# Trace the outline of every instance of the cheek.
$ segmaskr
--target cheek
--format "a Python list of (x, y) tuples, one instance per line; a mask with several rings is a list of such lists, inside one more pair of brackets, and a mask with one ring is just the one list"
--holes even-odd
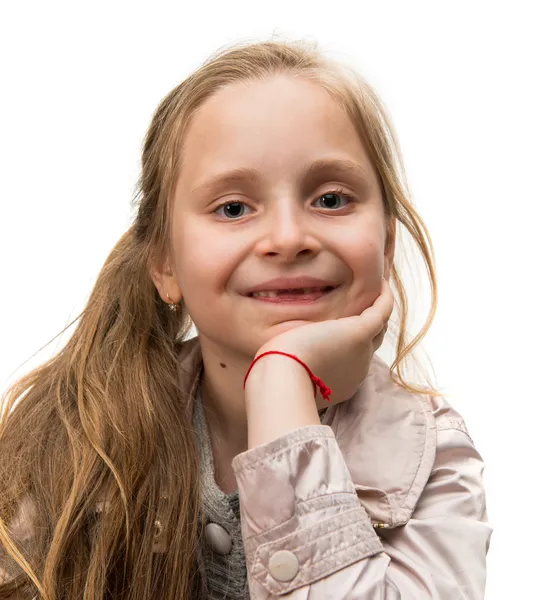
[(175, 236), (174, 246), (176, 255), (178, 279), (185, 296), (190, 294), (197, 295), (202, 294), (204, 298), (210, 294), (220, 292), (226, 285), (229, 277), (239, 260), (239, 245), (233, 241), (231, 236), (220, 236), (216, 230), (202, 226), (201, 221), (190, 221), (180, 228)]
[(351, 270), (353, 278), (355, 282), (371, 289), (370, 284), (382, 276), (384, 249), (384, 244), (380, 235), (373, 231), (365, 230), (350, 235), (342, 247), (344, 248), (346, 253), (343, 257)]
[(367, 277), (376, 270), (378, 269), (383, 255), (378, 243), (372, 242), (364, 239), (362, 242), (351, 247), (349, 254), (350, 257), (349, 262), (356, 277)]
[(359, 314), (374, 303), (381, 291), (381, 281), (383, 274), (384, 242), (380, 235), (374, 232), (370, 233), (365, 231), (354, 236), (350, 236), (345, 247), (347, 251), (343, 258), (351, 270), (352, 283), (349, 292), (349, 301), (347, 311), (347, 316)]

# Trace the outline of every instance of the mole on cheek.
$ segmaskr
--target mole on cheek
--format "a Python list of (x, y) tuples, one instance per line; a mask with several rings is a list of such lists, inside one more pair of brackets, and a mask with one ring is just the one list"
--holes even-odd
[(226, 368), (226, 364), (222, 363), (220, 363), (220, 365), (222, 368)]

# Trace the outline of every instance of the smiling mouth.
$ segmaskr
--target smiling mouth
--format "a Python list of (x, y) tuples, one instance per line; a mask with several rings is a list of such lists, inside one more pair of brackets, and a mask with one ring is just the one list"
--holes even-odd
[(250, 293), (247, 297), (254, 299), (276, 303), (292, 303), (296, 304), (307, 303), (311, 303), (321, 298), (326, 296), (337, 288), (328, 286), (321, 288), (308, 288), (288, 290), (268, 291)]

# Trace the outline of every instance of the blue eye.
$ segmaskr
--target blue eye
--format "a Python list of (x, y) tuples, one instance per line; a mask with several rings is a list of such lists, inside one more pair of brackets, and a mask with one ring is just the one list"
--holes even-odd
[[(224, 204), (218, 207), (214, 212), (217, 213), (222, 209), (228, 209), (228, 214), (229, 212), (231, 217), (240, 217), (244, 215), (240, 214), (234, 214), (239, 211), (240, 206), (247, 206), (246, 204), (240, 201), (233, 201)], [(232, 218), (231, 220), (236, 220)]]
[[(344, 198), (348, 200), (348, 202), (353, 202), (354, 200), (351, 195), (346, 194), (341, 190), (332, 190), (334, 191), (327, 192), (318, 198), (317, 200), (328, 196), (335, 198)], [(339, 208), (343, 208), (340, 206), (336, 207), (332, 206), (330, 207), (321, 207), (324, 208), (328, 208), (332, 209)], [(330, 200), (330, 204), (335, 204), (335, 199)]]
[[(337, 209), (343, 208), (343, 206), (335, 206), (336, 202), (339, 204), (339, 198), (347, 200), (347, 205), (354, 202), (356, 200), (351, 196), (340, 189), (336, 189), (325, 193), (317, 198), (316, 201), (326, 197), (330, 197), (329, 204), (334, 205), (327, 207), (321, 207), (334, 212)], [(227, 211), (225, 215), (231, 217), (227, 220), (236, 220), (244, 215), (240, 209), (241, 206), (247, 206), (243, 201), (231, 201), (222, 204), (213, 211), (221, 216), (219, 211), (223, 210)]]

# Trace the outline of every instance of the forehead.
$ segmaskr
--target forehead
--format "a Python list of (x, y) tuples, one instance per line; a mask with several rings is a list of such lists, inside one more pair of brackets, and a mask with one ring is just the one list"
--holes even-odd
[(360, 164), (369, 172), (373, 171), (358, 134), (346, 114), (326, 90), (314, 82), (283, 75), (278, 75), (262, 81), (240, 83), (227, 85), (207, 100), (196, 113), (184, 137), (180, 177), (189, 191), (208, 177), (214, 176), (223, 170), (247, 168), (261, 172), (268, 170), (276, 177), (305, 171), (307, 165), (317, 160), (339, 157)]

